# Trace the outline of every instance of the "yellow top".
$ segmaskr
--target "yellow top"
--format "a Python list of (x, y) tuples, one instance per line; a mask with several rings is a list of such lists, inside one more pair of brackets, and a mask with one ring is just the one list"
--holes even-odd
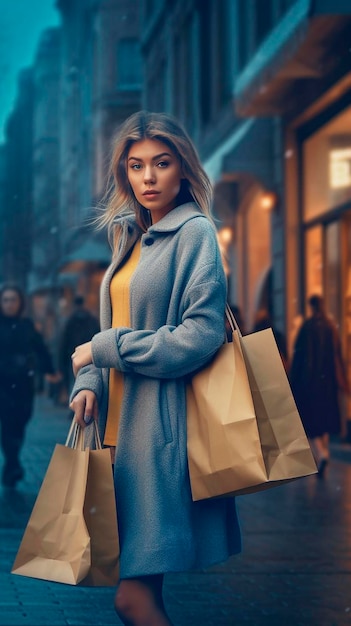
[[(130, 256), (122, 267), (116, 272), (111, 281), (110, 288), (110, 294), (112, 310), (112, 327), (130, 327), (129, 300), (129, 291), (130, 281), (139, 261), (140, 253), (140, 239), (135, 245)], [(109, 396), (107, 421), (104, 439), (104, 444), (110, 446), (116, 446), (117, 440), (119, 421), (123, 395), (124, 386), (123, 373), (111, 367), (109, 381)]]

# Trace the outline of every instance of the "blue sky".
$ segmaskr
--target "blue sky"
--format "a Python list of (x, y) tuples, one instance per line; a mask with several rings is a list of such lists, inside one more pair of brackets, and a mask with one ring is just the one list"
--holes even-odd
[(13, 107), (17, 90), (17, 77), (20, 70), (32, 64), (41, 33), (46, 28), (58, 25), (60, 21), (60, 17), (55, 5), (55, 0), (0, 0), (0, 143), (4, 142), (4, 131), (6, 119)]

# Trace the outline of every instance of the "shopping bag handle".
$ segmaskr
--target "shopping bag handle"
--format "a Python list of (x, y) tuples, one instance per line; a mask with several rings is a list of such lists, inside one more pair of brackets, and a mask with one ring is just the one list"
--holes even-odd
[(242, 334), (236, 320), (232, 311), (228, 303), (229, 302), (226, 303), (225, 314), (228, 322), (233, 333), (237, 331), (239, 336), (242, 337)]
[[(70, 447), (76, 449), (85, 450), (84, 439), (84, 432), (80, 425), (76, 421), (74, 416), (67, 437), (65, 444), (65, 446)], [(96, 449), (102, 449), (102, 446), (97, 424), (97, 422), (94, 418), (93, 422), (94, 434), (95, 445)]]
[(79, 425), (73, 417), (67, 437), (65, 444), (66, 447), (71, 447), (71, 448), (84, 450), (84, 440), (82, 430)]

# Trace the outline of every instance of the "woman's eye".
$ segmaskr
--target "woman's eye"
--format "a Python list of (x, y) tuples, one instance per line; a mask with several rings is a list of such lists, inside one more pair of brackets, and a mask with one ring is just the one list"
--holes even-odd
[(141, 168), (141, 164), (136, 163), (131, 165), (131, 169), (136, 170), (140, 170)]
[(166, 161), (162, 161), (158, 163), (158, 167), (163, 168), (168, 167), (169, 163)]

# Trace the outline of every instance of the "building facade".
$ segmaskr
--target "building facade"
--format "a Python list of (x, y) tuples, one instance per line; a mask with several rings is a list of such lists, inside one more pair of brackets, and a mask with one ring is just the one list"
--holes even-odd
[(2, 262), (1, 274), (3, 282), (18, 282), (21, 288), (26, 290), (28, 285), (28, 269), (31, 265), (32, 259), (32, 214), (33, 206), (32, 199), (33, 177), (32, 152), (33, 134), (33, 114), (34, 100), (33, 77), (33, 69), (29, 68), (21, 71), (18, 77), (17, 95), (13, 109), (6, 123), (6, 134), (7, 140), (3, 147), (2, 153), (3, 161), (2, 165), (3, 169), (2, 174), (3, 179), (2, 202), (0, 209), (1, 216), (2, 246), (1, 250)]
[(196, 143), (206, 169), (214, 184), (214, 210), (219, 219), (219, 237), (228, 259), (230, 301), (242, 309), (247, 331), (253, 327), (257, 311), (267, 308), (276, 326), (286, 333), (291, 351), (297, 322), (306, 312), (306, 299), (314, 290), (324, 291), (328, 309), (342, 330), (347, 326), (346, 306), (341, 292), (347, 293), (348, 270), (340, 255), (345, 254), (348, 226), (333, 225), (322, 227), (331, 216), (339, 215), (348, 195), (347, 179), (348, 163), (347, 113), (350, 54), (349, 50), (351, 7), (348, 1), (272, 0), (179, 0), (171, 4), (158, 0), (142, 3), (143, 24), (142, 45), (145, 62), (144, 103), (148, 109), (165, 109), (181, 119)]
[(124, 0), (72, 0), (59, 0), (58, 5), (62, 18), (62, 34), (60, 120), (60, 229), (63, 239), (58, 275), (63, 294), (62, 303), (69, 309), (75, 291), (84, 294), (88, 308), (97, 315), (99, 308), (99, 286), (105, 269), (110, 259), (110, 249), (107, 242), (106, 233), (93, 230), (90, 220), (96, 215), (95, 208), (106, 189), (107, 168), (114, 134), (122, 120), (140, 107), (141, 83), (139, 2), (128, 2)]
[[(293, 3), (283, 18), (272, 26), (256, 54), (251, 57), (233, 86), (237, 113), (244, 116), (273, 117), (278, 120), (283, 178), (280, 193), (281, 200), (279, 208), (283, 217), (283, 267), (286, 328), (291, 349), (297, 327), (301, 319), (309, 314), (308, 297), (316, 293), (324, 297), (327, 312), (334, 320), (340, 333), (349, 379), (351, 381), (351, 261), (350, 257), (351, 225), (351, 155), (350, 147), (351, 101), (350, 45), (351, 29), (351, 7), (349, 2), (322, 0), (311, 2), (300, 0)], [(348, 399), (343, 403), (344, 433), (350, 432), (351, 404)]]
[(29, 295), (30, 313), (53, 347), (65, 318), (70, 312), (75, 293), (85, 295), (86, 306), (98, 315), (100, 282), (111, 255), (105, 232), (97, 232), (90, 222), (96, 214), (96, 207), (106, 188), (107, 168), (114, 134), (122, 120), (141, 107), (142, 69), (140, 47), (139, 3), (122, 0), (58, 0), (57, 5), (61, 15), (61, 27), (42, 32), (32, 67), (20, 74), (17, 100), (7, 123), (6, 140), (1, 153), (1, 279), (19, 283)]
[(28, 268), (27, 285), (27, 293), (30, 297), (32, 314), (38, 327), (43, 332), (50, 343), (54, 339), (56, 326), (55, 305), (58, 297), (55, 270), (60, 251), (60, 233), (58, 219), (60, 185), (59, 176), (59, 119), (58, 94), (60, 90), (60, 29), (47, 29), (41, 36), (32, 69), (33, 81), (33, 124), (32, 147), (32, 195), (31, 236), (31, 263)]
[[(282, 215), (283, 251), (282, 275), (284, 283), (285, 317), (288, 335), (293, 339), (295, 320), (308, 313), (307, 300), (312, 293), (324, 294), (328, 313), (333, 316), (342, 334), (345, 351), (348, 343), (348, 322), (349, 260), (346, 255), (348, 231), (348, 201), (351, 189), (349, 175), (348, 136), (350, 92), (350, 63), (351, 5), (346, 1), (317, 1), (298, 0), (289, 3), (285, 13), (278, 21), (274, 20), (256, 52), (250, 55), (234, 83), (235, 113), (243, 117), (275, 120), (277, 131), (276, 143), (282, 176), (277, 190), (279, 201), (276, 213)], [(273, 243), (278, 242), (273, 230)]]
[[(152, 110), (167, 110), (182, 121), (197, 146), (205, 168), (214, 185), (214, 212), (218, 219), (219, 239), (226, 260), (230, 303), (239, 306), (243, 313), (246, 329), (250, 330), (254, 326), (256, 313), (263, 308), (267, 308), (278, 326), (285, 329), (285, 311), (283, 279), (276, 267), (277, 258), (283, 259), (282, 217), (275, 210), (282, 181), (280, 150), (280, 129), (276, 119), (243, 118), (235, 109), (234, 85), (250, 55), (254, 54), (273, 22), (284, 16), (292, 2), (282, 1), (271, 2), (231, 0), (180, 0), (170, 3), (160, 0), (141, 2), (143, 23), (142, 44), (145, 72), (143, 96), (145, 107)], [(274, 3), (274, 14), (265, 9)], [(272, 227), (278, 232), (273, 242)]]
[[(5, 147), (5, 167), (11, 172), (6, 194), (5, 231), (17, 238), (14, 215), (15, 189), (27, 189), (21, 200), (21, 219), (28, 228), (28, 243), (23, 248), (18, 262), (8, 246), (3, 255), (7, 275), (14, 276), (32, 266), (30, 284), (55, 274), (54, 286), (65, 307), (77, 291), (86, 295), (89, 308), (97, 313), (100, 281), (111, 254), (104, 233), (94, 233), (89, 221), (105, 189), (107, 169), (114, 133), (128, 115), (141, 108), (172, 113), (181, 120), (193, 139), (215, 188), (213, 207), (227, 271), (230, 303), (240, 307), (247, 332), (253, 329), (257, 314), (264, 308), (270, 314), (275, 326), (286, 334), (290, 353), (299, 321), (307, 312), (306, 299), (314, 292), (324, 293), (328, 310), (339, 326), (351, 376), (351, 318), (350, 199), (351, 188), (350, 125), (351, 86), (350, 63), (351, 8), (349, 0), (176, 0), (58, 0), (62, 21), (56, 43), (46, 41), (47, 55), (38, 54), (30, 83), (22, 80), (17, 106), (8, 124), (8, 141)], [(55, 161), (55, 149), (59, 153), (51, 171), (52, 188), (45, 191), (43, 162)], [(28, 159), (28, 174), (17, 176), (19, 164)], [(34, 82), (43, 95), (42, 100), (30, 91)], [(56, 59), (50, 56), (50, 46), (61, 47)], [(32, 167), (29, 148), (31, 140), (35, 147)], [(48, 127), (58, 115), (57, 129)], [(20, 116), (24, 102), (29, 115)], [(29, 216), (35, 215), (35, 234)], [(43, 199), (51, 197), (49, 209)], [(58, 188), (56, 199), (49, 195)], [(57, 103), (53, 95), (57, 86)]]
[[(214, 211), (218, 218), (220, 244), (226, 256), (230, 301), (241, 308), (247, 331), (251, 330), (261, 309), (268, 311), (275, 326), (286, 334), (290, 356), (299, 324), (308, 313), (307, 298), (315, 292), (324, 295), (327, 311), (338, 325), (351, 381), (351, 170), (350, 131), (351, 77), (350, 73), (351, 7), (349, 0), (205, 0), (180, 0), (170, 5), (162, 0), (151, 2), (142, 1), (145, 26), (142, 39), (146, 75), (144, 97), (147, 108), (167, 110), (180, 118), (196, 142), (206, 169), (214, 185)], [(351, 416), (351, 405), (346, 412)]]

